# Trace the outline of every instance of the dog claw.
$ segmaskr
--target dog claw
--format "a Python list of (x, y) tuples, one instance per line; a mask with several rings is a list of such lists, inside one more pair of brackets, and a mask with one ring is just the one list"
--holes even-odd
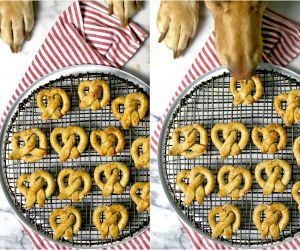
[(20, 50), (20, 45), (14, 45), (14, 53), (18, 53)]
[(111, 15), (112, 15), (113, 11), (113, 5), (111, 2), (108, 7), (108, 14)]
[(136, 1), (136, 11), (141, 11), (142, 9), (142, 7), (140, 1)]
[(166, 32), (163, 33), (162, 32), (158, 40), (159, 43), (163, 41), (166, 35)]
[(128, 24), (128, 18), (126, 17), (122, 17), (121, 20), (121, 27), (125, 28)]
[(27, 31), (26, 30), (24, 36), (26, 41), (30, 40), (30, 33)]

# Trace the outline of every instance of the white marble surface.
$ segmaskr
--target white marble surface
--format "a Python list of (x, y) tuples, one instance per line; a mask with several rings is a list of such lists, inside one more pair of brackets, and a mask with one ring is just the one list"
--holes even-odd
[[(211, 15), (206, 9), (204, 12), (204, 18), (200, 29), (191, 45), (182, 57), (173, 61), (172, 57), (172, 52), (166, 48), (163, 43), (159, 44), (157, 42), (159, 35), (156, 26), (156, 14), (159, 8), (159, 0), (151, 0), (151, 14), (150, 23), (151, 31), (151, 53), (150, 57), (151, 61), (151, 97), (152, 131), (156, 128), (157, 122), (165, 111), (165, 109), (170, 101), (172, 96), (189, 68), (208, 37), (214, 29), (214, 23)], [(161, 185), (158, 170), (156, 156), (152, 153), (151, 178), (151, 232), (153, 237), (151, 238), (152, 246), (156, 249), (191, 249), (192, 245), (184, 231), (169, 203)], [(300, 2), (274, 2), (270, 1), (270, 8), (290, 18), (295, 21), (300, 22), (300, 18), (299, 14), (300, 8)], [(300, 58), (299, 56), (287, 67), (300, 73)]]
[[(44, 1), (34, 2), (35, 6), (36, 21), (31, 40), (24, 44), (20, 53), (18, 54), (11, 54), (8, 46), (0, 39), (0, 77), (1, 81), (0, 102), (0, 113), (2, 114), (10, 98), (14, 92), (18, 84), (44, 40), (47, 34), (59, 16), (73, 1), (68, 0)], [(3, 192), (0, 187), (0, 249), (33, 249), (33, 246), (21, 226), (16, 217), (13, 213), (7, 201), (4, 196)], [(127, 63), (123, 69), (139, 77), (149, 84), (149, 38), (131, 60)], [(149, 32), (149, 2), (144, 2), (144, 10), (133, 17), (133, 20), (139, 24), (143, 29)]]

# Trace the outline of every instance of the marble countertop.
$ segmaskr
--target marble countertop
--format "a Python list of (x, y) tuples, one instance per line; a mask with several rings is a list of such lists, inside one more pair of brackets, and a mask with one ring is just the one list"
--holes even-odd
[[(34, 2), (36, 19), (35, 26), (30, 41), (24, 44), (20, 53), (16, 54), (12, 54), (8, 46), (0, 39), (0, 69), (1, 88), (0, 95), (0, 112), (2, 113), (20, 81), (51, 28), (59, 16), (73, 1), (67, 0), (63, 1), (59, 0), (52, 0), (50, 1), (45, 0)], [(0, 187), (0, 249), (33, 249), (34, 247), (13, 212), (4, 196), (2, 189)], [(149, 73), (150, 57), (149, 53), (150, 47), (150, 42), (148, 38), (139, 50), (129, 62), (125, 65), (123, 69), (139, 77), (147, 83), (149, 83)], [(149, 10), (150, 6), (149, 2), (145, 2), (143, 11), (135, 15), (133, 20), (141, 26), (145, 31), (149, 32)]]

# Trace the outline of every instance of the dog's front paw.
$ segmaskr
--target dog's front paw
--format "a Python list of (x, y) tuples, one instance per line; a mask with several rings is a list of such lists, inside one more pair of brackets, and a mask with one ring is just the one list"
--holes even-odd
[(189, 42), (195, 35), (198, 26), (199, 20), (199, 2), (195, 0), (196, 1), (164, 1), (162, 0), (161, 3), (157, 18), (157, 25), (158, 29), (161, 34), (159, 40), (160, 43), (163, 39), (167, 47), (173, 50), (173, 54), (174, 58), (179, 57), (186, 48)]
[(20, 47), (24, 40), (28, 40), (30, 32), (33, 28), (34, 22), (34, 17), (33, 6), (32, 1), (0, 1), (0, 6), (1, 38), (9, 45), (12, 52), (17, 54), (20, 50)]
[(122, 27), (126, 27), (128, 24), (128, 19), (133, 16), (134, 13), (141, 10), (141, 2), (138, 0), (106, 0), (107, 4), (108, 2), (109, 10), (108, 12), (110, 16), (111, 15), (113, 14), (120, 18), (121, 24)]

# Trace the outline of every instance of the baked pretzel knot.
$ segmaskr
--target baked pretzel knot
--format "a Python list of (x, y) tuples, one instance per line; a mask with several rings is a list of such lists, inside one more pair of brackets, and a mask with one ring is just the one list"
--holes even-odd
[[(92, 132), (90, 136), (90, 141), (93, 148), (102, 156), (113, 156), (118, 153), (122, 152), (125, 146), (125, 138), (122, 132), (118, 129), (114, 127), (110, 127), (103, 130), (98, 130), (92, 131)], [(98, 142), (98, 138), (100, 138), (100, 143)]]
[[(212, 231), (211, 237), (214, 239), (220, 236), (222, 236), (225, 238), (231, 238), (234, 233), (238, 230), (241, 224), (241, 213), (238, 207), (235, 206), (230, 204), (227, 204), (223, 206), (219, 206), (211, 209), (208, 215), (208, 221)], [(216, 220), (216, 216), (219, 215), (219, 219), (218, 223)]]
[[(78, 126), (68, 126), (70, 127), (62, 128), (55, 128), (52, 132), (50, 137), (50, 141), (52, 146), (54, 149), (59, 155), (61, 162), (65, 162), (68, 159), (75, 159), (79, 158), (81, 154), (84, 150), (86, 147), (88, 143), (88, 137), (83, 128), (82, 128)], [(62, 147), (61, 145), (57, 138), (60, 134), (62, 136), (61, 137), (63, 145)], [(79, 138), (79, 142), (77, 144), (76, 139), (76, 134)]]
[[(128, 168), (125, 164), (118, 162), (114, 162), (112, 163), (99, 165), (95, 170), (94, 172), (94, 176), (95, 182), (97, 185), (102, 191), (102, 193), (103, 197), (107, 197), (113, 194), (122, 194), (124, 191), (125, 186), (128, 184), (129, 180), (130, 173)], [(103, 172), (106, 179), (106, 182), (103, 181), (101, 176)], [(122, 175), (123, 176), (119, 177), (121, 173)]]
[(300, 211), (300, 197), (299, 193), (300, 187), (300, 181), (298, 181), (293, 185), (292, 190), (292, 195), (295, 201), (297, 202), (299, 211)]
[[(253, 214), (253, 221), (259, 231), (261, 235), (262, 239), (267, 239), (265, 238), (269, 235), (273, 237), (276, 241), (279, 237), (281, 232), (285, 229), (289, 222), (289, 217), (290, 217), (288, 208), (284, 205), (281, 203), (274, 203), (269, 205), (267, 204), (263, 204), (259, 205), (254, 209)], [(260, 219), (262, 218), (262, 213), (266, 213), (265, 214), (264, 220)]]
[[(105, 107), (109, 102), (110, 100), (110, 88), (107, 82), (103, 80), (95, 79), (97, 80), (93, 80), (89, 81), (87, 80), (81, 82), (78, 87), (78, 93), (80, 101), (79, 106), (81, 109), (90, 108), (93, 110), (98, 110)], [(88, 89), (87, 93), (86, 94), (86, 89)], [(101, 96), (102, 93), (102, 98)]]
[[(44, 157), (47, 153), (47, 139), (45, 133), (41, 130), (37, 128), (31, 128), (33, 129), (26, 130), (21, 132), (13, 133), (12, 140), (12, 151), (8, 158), (10, 160), (17, 160), (21, 159), (25, 161), (26, 162), (35, 162), (39, 160)], [(24, 145), (20, 146), (20, 141), (23, 141)]]
[[(87, 172), (80, 170), (74, 170), (69, 168), (65, 168), (59, 172), (57, 180), (59, 188), (59, 193), (58, 198), (62, 200), (69, 198), (74, 202), (76, 202), (80, 200), (85, 197), (90, 190), (92, 186), (92, 180), (90, 176)], [(65, 177), (68, 177), (67, 186), (65, 184)]]
[[(142, 168), (149, 168), (150, 166), (150, 139), (148, 136), (147, 138), (139, 137), (132, 143), (131, 150), (131, 154), (135, 164), (135, 167), (139, 169)], [(139, 154), (139, 148), (143, 149), (142, 150), (141, 154)]]
[[(269, 125), (264, 128), (265, 127), (255, 127), (252, 131), (252, 140), (258, 149), (263, 153), (273, 154), (280, 150), (284, 149), (287, 143), (287, 136), (285, 131), (280, 125), (276, 124), (269, 124)], [(260, 135), (262, 135), (262, 140), (260, 139)]]
[[(132, 126), (131, 125), (136, 127), (139, 123), (142, 118), (144, 118), (147, 112), (149, 107), (149, 103), (148, 99), (143, 93), (137, 92), (136, 93), (132, 93), (127, 95), (128, 96), (121, 96), (112, 101), (111, 106), (112, 111), (116, 119), (120, 120), (121, 123), (124, 129), (128, 129)], [(119, 109), (122, 104), (124, 107), (124, 111), (120, 113)]]
[[(291, 178), (292, 172), (290, 165), (286, 161), (277, 159), (273, 160), (271, 160), (263, 162), (257, 165), (255, 169), (255, 176), (256, 180), (258, 183), (263, 189), (263, 193), (266, 197), (274, 192), (276, 192), (280, 193), (285, 191), (286, 186), (289, 182)], [(265, 172), (267, 179), (266, 181), (263, 177), (263, 171)]]
[[(230, 122), (232, 123), (224, 124), (216, 124), (212, 129), (211, 134), (212, 140), (215, 146), (219, 149), (221, 158), (225, 159), (229, 156), (227, 155), (235, 156), (240, 154), (241, 152), (246, 146), (249, 140), (249, 133), (246, 126), (244, 124), (237, 122)], [(224, 142), (220, 140), (219, 135), (220, 130), (221, 131), (222, 131)], [(241, 136), (239, 142), (237, 142), (238, 136), (238, 131), (240, 132)]]
[[(231, 165), (225, 165), (220, 168), (220, 169), (218, 173), (218, 177), (219, 189), (218, 196), (220, 197), (229, 196), (234, 200), (236, 200), (240, 198), (245, 195), (246, 192), (248, 192), (252, 185), (252, 177), (251, 172), (247, 169), (243, 167), (235, 167)], [(225, 175), (228, 175), (227, 182), (225, 180)], [(241, 184), (243, 188), (239, 188)]]
[[(119, 237), (120, 231), (124, 230), (128, 222), (128, 212), (126, 208), (122, 205), (120, 204), (114, 204), (116, 205), (106, 206), (99, 206), (94, 210), (93, 215), (93, 222), (96, 227), (100, 233), (102, 238), (106, 239), (108, 235), (112, 235), (112, 238), (116, 239)], [(101, 218), (103, 218), (102, 214), (104, 214), (104, 218), (102, 221)]]
[[(54, 179), (51, 174), (45, 171), (39, 170), (37, 170), (30, 174), (24, 174), (20, 176), (17, 180), (17, 187), (20, 192), (24, 195), (26, 199), (26, 203), (25, 207), (28, 208), (32, 208), (35, 203), (36, 203), (41, 207), (43, 207), (47, 198), (48, 198), (54, 193), (55, 189), (55, 183)], [(29, 188), (24, 184), (29, 181)], [(46, 183), (46, 188), (45, 186)]]
[[(149, 211), (150, 209), (150, 183), (148, 182), (137, 182), (131, 187), (130, 191), (130, 195), (133, 201), (136, 203), (137, 207), (138, 208), (136, 208), (138, 212)], [(139, 195), (136, 193), (140, 190), (141, 191), (141, 195)]]
[[(79, 210), (73, 207), (69, 206), (66, 207), (62, 209), (57, 209), (55, 210), (51, 213), (49, 221), (50, 221), (50, 225), (53, 231), (53, 240), (57, 240), (63, 236), (68, 240), (72, 240), (74, 234), (78, 234), (77, 233), (80, 229), (82, 221), (82, 216)], [(57, 220), (59, 218), (60, 218), (60, 222), (58, 225)]]
[[(37, 104), (41, 112), (41, 118), (42, 120), (53, 119), (59, 119), (66, 114), (70, 109), (70, 103), (69, 98), (66, 92), (63, 90), (59, 88), (52, 88), (54, 89), (44, 90), (40, 91), (37, 96)], [(43, 102), (44, 97), (46, 97), (46, 103)]]
[[(300, 121), (300, 90), (292, 90), (291, 92), (285, 93), (280, 94), (274, 98), (274, 106), (275, 110), (280, 117), (282, 117), (286, 125), (287, 126), (291, 126), (294, 122), (299, 123)], [(286, 102), (286, 104), (287, 104), (285, 109), (282, 108), (282, 102)]]
[[(233, 97), (233, 105), (237, 105), (241, 104), (250, 105), (258, 101), (261, 97), (263, 93), (263, 87), (260, 79), (257, 75), (253, 75), (250, 79), (237, 81), (233, 78), (231, 78), (230, 83), (230, 92), (232, 93)], [(237, 83), (240, 82), (240, 88), (238, 91), (237, 87)], [(254, 91), (255, 88), (255, 92), (252, 96), (252, 94)]]
[(294, 142), (293, 146), (293, 150), (294, 158), (295, 156), (297, 162), (297, 166), (300, 167), (300, 137), (297, 137), (295, 141)]
[[(202, 204), (204, 200), (205, 196), (209, 195), (213, 190), (215, 185), (214, 176), (212, 172), (208, 169), (206, 167), (200, 166), (196, 166), (198, 167), (195, 167), (190, 170), (183, 170), (179, 172), (176, 176), (176, 183), (179, 187), (180, 190), (185, 193), (184, 205), (188, 206), (195, 200), (200, 204)], [(185, 183), (184, 179), (188, 179), (188, 184)], [(205, 185), (204, 178), (206, 179), (206, 183)]]
[[(205, 152), (206, 152), (208, 143), (208, 136), (206, 131), (204, 127), (198, 124), (194, 124), (183, 127), (175, 128), (172, 134), (172, 138), (173, 146), (169, 151), (169, 155), (181, 155), (189, 159), (197, 157), (201, 155)], [(184, 137), (184, 141), (180, 142), (180, 136), (182, 133)], [(198, 136), (198, 133), (200, 138), (200, 144), (196, 143), (196, 140)]]

